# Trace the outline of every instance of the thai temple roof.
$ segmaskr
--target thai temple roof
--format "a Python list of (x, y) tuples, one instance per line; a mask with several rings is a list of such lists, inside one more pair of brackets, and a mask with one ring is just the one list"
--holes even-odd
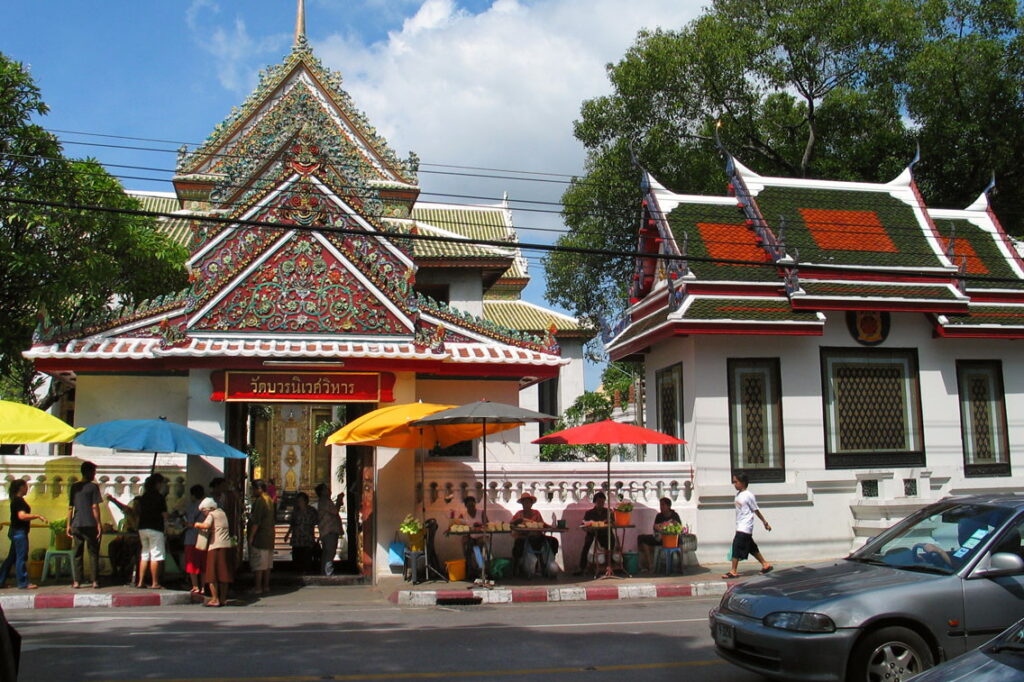
[(862, 311), (923, 313), (929, 317), (938, 336), (962, 336), (1024, 338), (1024, 261), (989, 206), (987, 189), (971, 206), (958, 210), (928, 208), (914, 182), (912, 165), (890, 183), (875, 183), (761, 176), (727, 155), (728, 193), (717, 196), (679, 194), (664, 187), (649, 175), (645, 175), (644, 223), (638, 235), (638, 252), (648, 255), (637, 258), (629, 314), (605, 335), (612, 359), (625, 358), (668, 336), (698, 334), (779, 334), (821, 335), (828, 316)]
[[(306, 42), (304, 8), (300, 1), (294, 47), (284, 61), (263, 71), (255, 91), (219, 125), (196, 150), (180, 149), (174, 193), (132, 191), (145, 210), (165, 214), (157, 219), (157, 228), (189, 249), (189, 288), (131, 307), (118, 308), (69, 328), (41, 328), (27, 357), (51, 362), (111, 360), (157, 362), (284, 355), (306, 358), (392, 358), (436, 367), (445, 363), (534, 367), (563, 365), (555, 336), (590, 337), (575, 319), (518, 300), (529, 279), (506, 201), (490, 206), (460, 206), (418, 202), (417, 157), (400, 160), (342, 89), (342, 76), (322, 66)], [(456, 267), (484, 273), (487, 300), (482, 317), (427, 298), (414, 291), (417, 270)], [(428, 235), (456, 241), (427, 240)]]

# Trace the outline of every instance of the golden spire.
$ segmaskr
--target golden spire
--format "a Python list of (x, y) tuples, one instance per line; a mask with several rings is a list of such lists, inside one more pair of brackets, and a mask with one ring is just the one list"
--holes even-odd
[(298, 0), (298, 5), (295, 32), (295, 46), (299, 46), (301, 42), (305, 42), (305, 35), (306, 31), (305, 26), (305, 4), (304, 0)]

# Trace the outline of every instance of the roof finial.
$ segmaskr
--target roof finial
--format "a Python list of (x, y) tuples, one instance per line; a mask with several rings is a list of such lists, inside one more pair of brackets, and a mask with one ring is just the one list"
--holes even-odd
[(294, 45), (297, 46), (305, 42), (306, 35), (305, 16), (305, 4), (304, 0), (298, 0), (297, 14), (295, 32), (295, 40)]

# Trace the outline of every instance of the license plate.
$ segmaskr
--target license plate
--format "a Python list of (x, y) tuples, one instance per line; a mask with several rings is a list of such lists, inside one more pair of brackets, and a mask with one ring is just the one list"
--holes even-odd
[(735, 647), (735, 629), (732, 625), (720, 622), (715, 623), (715, 640), (717, 644), (723, 648), (731, 649)]

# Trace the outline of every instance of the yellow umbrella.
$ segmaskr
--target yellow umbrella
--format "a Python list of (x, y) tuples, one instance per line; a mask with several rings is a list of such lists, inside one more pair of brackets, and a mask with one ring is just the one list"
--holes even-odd
[(0, 444), (54, 443), (59, 442), (69, 442), (86, 429), (71, 427), (63, 421), (37, 408), (19, 403), (0, 400)]
[[(365, 445), (404, 448), (420, 448), (447, 447), (459, 442), (481, 437), (481, 428), (479, 424), (442, 424), (430, 426), (412, 426), (410, 422), (435, 413), (455, 407), (451, 405), (424, 403), (410, 403), (389, 406), (377, 409), (353, 420), (327, 438), (325, 445)], [(522, 425), (518, 423), (487, 423), (487, 434), (500, 432)]]

